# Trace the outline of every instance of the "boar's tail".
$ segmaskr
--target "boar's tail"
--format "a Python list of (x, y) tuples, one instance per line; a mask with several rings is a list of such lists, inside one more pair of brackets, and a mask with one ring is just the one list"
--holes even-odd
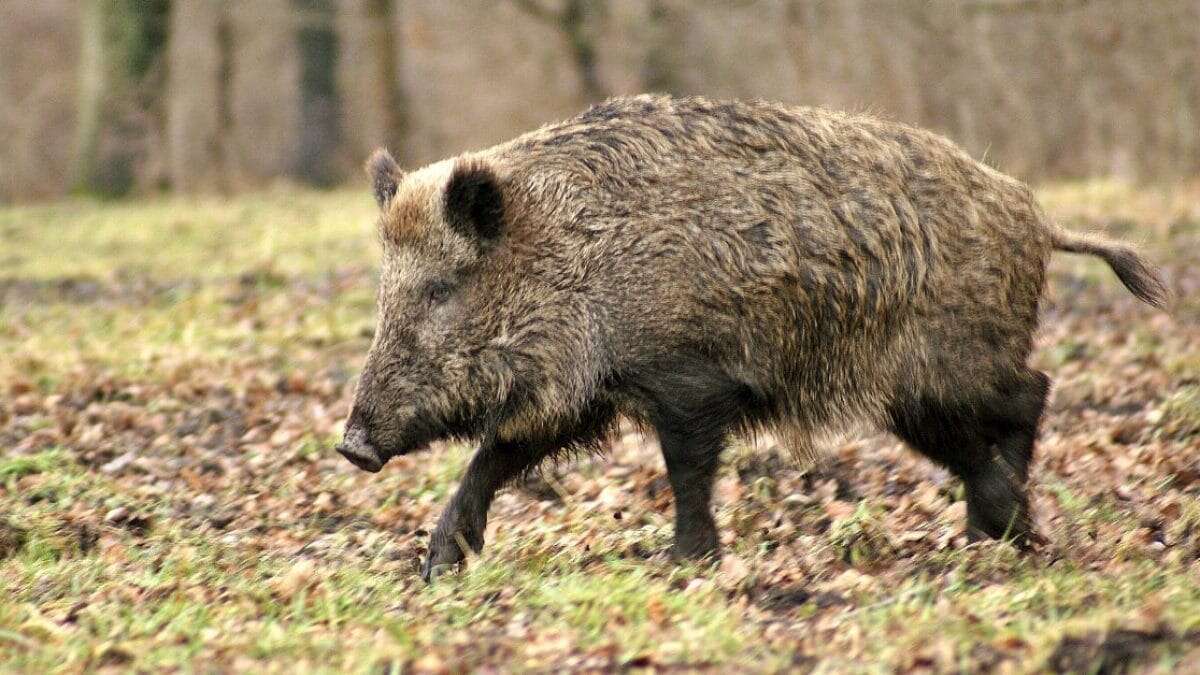
[(1122, 282), (1136, 297), (1157, 308), (1163, 308), (1167, 305), (1170, 295), (1158, 271), (1144, 260), (1133, 248), (1125, 244), (1115, 242), (1095, 234), (1081, 234), (1058, 229), (1053, 232), (1053, 247), (1058, 250), (1099, 256), (1106, 261)]

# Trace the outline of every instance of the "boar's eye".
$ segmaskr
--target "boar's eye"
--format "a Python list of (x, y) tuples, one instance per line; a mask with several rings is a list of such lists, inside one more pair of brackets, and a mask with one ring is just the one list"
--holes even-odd
[(437, 306), (446, 302), (449, 298), (453, 289), (450, 283), (440, 280), (436, 280), (427, 285), (424, 292), (424, 296), (428, 304), (432, 306)]

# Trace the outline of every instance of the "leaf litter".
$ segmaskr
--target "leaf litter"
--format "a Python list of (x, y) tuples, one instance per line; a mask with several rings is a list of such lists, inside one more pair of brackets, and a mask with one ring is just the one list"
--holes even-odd
[[(1025, 556), (997, 542), (967, 543), (961, 490), (947, 474), (885, 437), (846, 440), (816, 467), (795, 467), (773, 443), (731, 448), (715, 492), (725, 557), (710, 566), (670, 562), (671, 500), (654, 439), (629, 430), (613, 441), (607, 456), (582, 458), (501, 493), (490, 516), (486, 550), (459, 573), (426, 588), (416, 575), (429, 533), (469, 457), (469, 448), (448, 446), (392, 461), (378, 477), (358, 473), (332, 452), (371, 333), (371, 260), (341, 261), (338, 273), (280, 273), (269, 266), (187, 281), (114, 275), (97, 281), (6, 281), (0, 347), (13, 358), (0, 371), (0, 583), (12, 591), (0, 602), (0, 656), (18, 668), (248, 669), (455, 672), (467, 669), (579, 670), (642, 669), (858, 670), (875, 666), (901, 671), (1148, 670), (1200, 663), (1200, 445), (1195, 406), (1200, 377), (1200, 213), (1163, 204), (1169, 229), (1143, 215), (1148, 231), (1165, 232), (1152, 250), (1180, 297), (1173, 317), (1143, 309), (1113, 281), (1076, 260), (1055, 261), (1034, 361), (1056, 381), (1033, 470), (1032, 505), (1045, 545)], [(1104, 215), (1055, 192), (1050, 207), (1068, 223), (1104, 227)], [(53, 349), (53, 330), (113, 336), (75, 350)], [(163, 337), (156, 322), (193, 326)]]

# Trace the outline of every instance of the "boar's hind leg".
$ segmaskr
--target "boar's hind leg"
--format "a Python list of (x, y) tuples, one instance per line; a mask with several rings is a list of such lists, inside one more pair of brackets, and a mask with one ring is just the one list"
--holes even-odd
[(654, 385), (650, 420), (658, 435), (675, 501), (675, 542), (671, 552), (677, 558), (700, 559), (718, 554), (719, 538), (710, 505), (713, 482), (719, 466), (719, 457), (730, 429), (750, 418), (755, 408), (755, 401), (747, 387), (715, 371), (698, 366), (685, 373), (665, 373)]
[(903, 402), (893, 407), (894, 432), (921, 453), (944, 465), (964, 482), (968, 513), (968, 533), (971, 538), (1008, 538), (1020, 546), (1028, 545), (1032, 526), (1025, 489), (1039, 421), (1043, 411), (1049, 382), (1045, 375), (1037, 371), (1025, 370), (970, 400), (950, 401), (922, 398)]
[(658, 433), (675, 501), (675, 541), (671, 554), (677, 558), (700, 559), (716, 554), (719, 548), (719, 535), (711, 512), (710, 501), (714, 478), (719, 465), (719, 457), (723, 441), (721, 437), (697, 437), (692, 434), (659, 427)]

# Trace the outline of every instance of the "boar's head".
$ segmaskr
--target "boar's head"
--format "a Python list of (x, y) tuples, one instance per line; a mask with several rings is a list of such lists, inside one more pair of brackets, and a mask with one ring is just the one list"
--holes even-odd
[(366, 165), (381, 212), (379, 225), (382, 259), (377, 304), (377, 325), (338, 452), (366, 471), (378, 471), (389, 458), (417, 450), (437, 439), (477, 437), (494, 425), (511, 387), (511, 373), (504, 343), (504, 322), (496, 308), (496, 298), (504, 297), (503, 276), (489, 269), (495, 247), (500, 245), (506, 222), (502, 179), (485, 159), (449, 160), (406, 175), (386, 151), (377, 151)]

